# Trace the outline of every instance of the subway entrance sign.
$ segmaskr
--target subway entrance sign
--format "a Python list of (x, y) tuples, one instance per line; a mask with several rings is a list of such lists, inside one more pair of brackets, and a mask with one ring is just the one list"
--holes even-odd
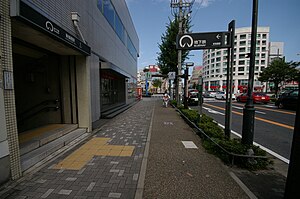
[(180, 50), (188, 50), (207, 49), (228, 48), (232, 47), (231, 36), (231, 32), (227, 31), (223, 31), (225, 32), (217, 32), (197, 33), (193, 33), (187, 34), (177, 35), (176, 42), (176, 48)]

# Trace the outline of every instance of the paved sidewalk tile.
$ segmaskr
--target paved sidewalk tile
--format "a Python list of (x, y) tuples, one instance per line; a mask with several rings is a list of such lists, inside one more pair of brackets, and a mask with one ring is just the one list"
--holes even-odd
[(151, 101), (141, 101), (125, 112), (112, 119), (107, 123), (92, 137), (59, 158), (50, 163), (37, 172), (33, 174), (14, 188), (16, 190), (7, 198), (55, 198), (53, 199), (65, 198), (134, 198), (136, 190), (144, 152), (148, 134), (153, 109), (155, 102)]

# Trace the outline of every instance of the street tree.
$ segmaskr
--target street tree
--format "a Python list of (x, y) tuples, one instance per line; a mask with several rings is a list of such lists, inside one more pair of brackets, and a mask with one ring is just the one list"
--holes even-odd
[(162, 82), (160, 79), (153, 79), (152, 81), (152, 85), (155, 89), (156, 87), (156, 92), (157, 90), (157, 88), (161, 88)]
[[(177, 67), (178, 63), (178, 52), (176, 49), (176, 38), (179, 31), (179, 21), (176, 15), (174, 20), (169, 19), (169, 24), (167, 24), (165, 33), (161, 36), (161, 42), (159, 45), (160, 52), (158, 54), (158, 64), (160, 67), (162, 75), (163, 74), (167, 74), (170, 72), (174, 72), (178, 73)], [(186, 19), (184, 19), (183, 26), (183, 30), (184, 28), (186, 32), (189, 32), (190, 26), (190, 20)], [(182, 51), (182, 63), (186, 60), (189, 52), (187, 51)]]
[(274, 83), (275, 96), (276, 95), (277, 96), (280, 86), (287, 82), (294, 81), (298, 81), (299, 79), (299, 70), (295, 68), (299, 65), (299, 62), (285, 62), (285, 60), (280, 58), (277, 59), (273, 60), (267, 68), (265, 68), (258, 79), (259, 81), (264, 82), (270, 82)]

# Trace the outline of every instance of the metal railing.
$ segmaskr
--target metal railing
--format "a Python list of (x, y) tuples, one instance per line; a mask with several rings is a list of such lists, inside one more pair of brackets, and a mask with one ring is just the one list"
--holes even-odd
[(42, 112), (54, 110), (52, 111), (56, 111), (60, 109), (59, 102), (59, 100), (57, 99), (53, 100), (46, 100), (39, 103), (33, 106), (22, 113), (17, 115), (17, 119), (18, 123), (22, 124), (25, 121), (33, 117)]
[(239, 154), (234, 153), (230, 152), (224, 148), (214, 140), (210, 137), (201, 129), (193, 122), (182, 113), (178, 108), (173, 106), (187, 122), (199, 132), (203, 135), (209, 140), (213, 143), (220, 149), (224, 152), (230, 157), (231, 157), (231, 165), (234, 165), (234, 159), (237, 158), (257, 159), (268, 159), (268, 157), (264, 156), (247, 155)]

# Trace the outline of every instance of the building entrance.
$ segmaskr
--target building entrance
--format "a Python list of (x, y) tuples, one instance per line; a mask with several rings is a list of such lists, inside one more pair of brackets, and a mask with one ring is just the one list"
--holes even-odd
[(19, 134), (25, 131), (45, 125), (57, 123), (62, 123), (61, 110), (60, 83), (59, 60), (58, 55), (43, 52), (28, 48), (18, 44), (15, 44), (13, 50), (14, 80), (16, 103), (16, 107), (18, 130)]

